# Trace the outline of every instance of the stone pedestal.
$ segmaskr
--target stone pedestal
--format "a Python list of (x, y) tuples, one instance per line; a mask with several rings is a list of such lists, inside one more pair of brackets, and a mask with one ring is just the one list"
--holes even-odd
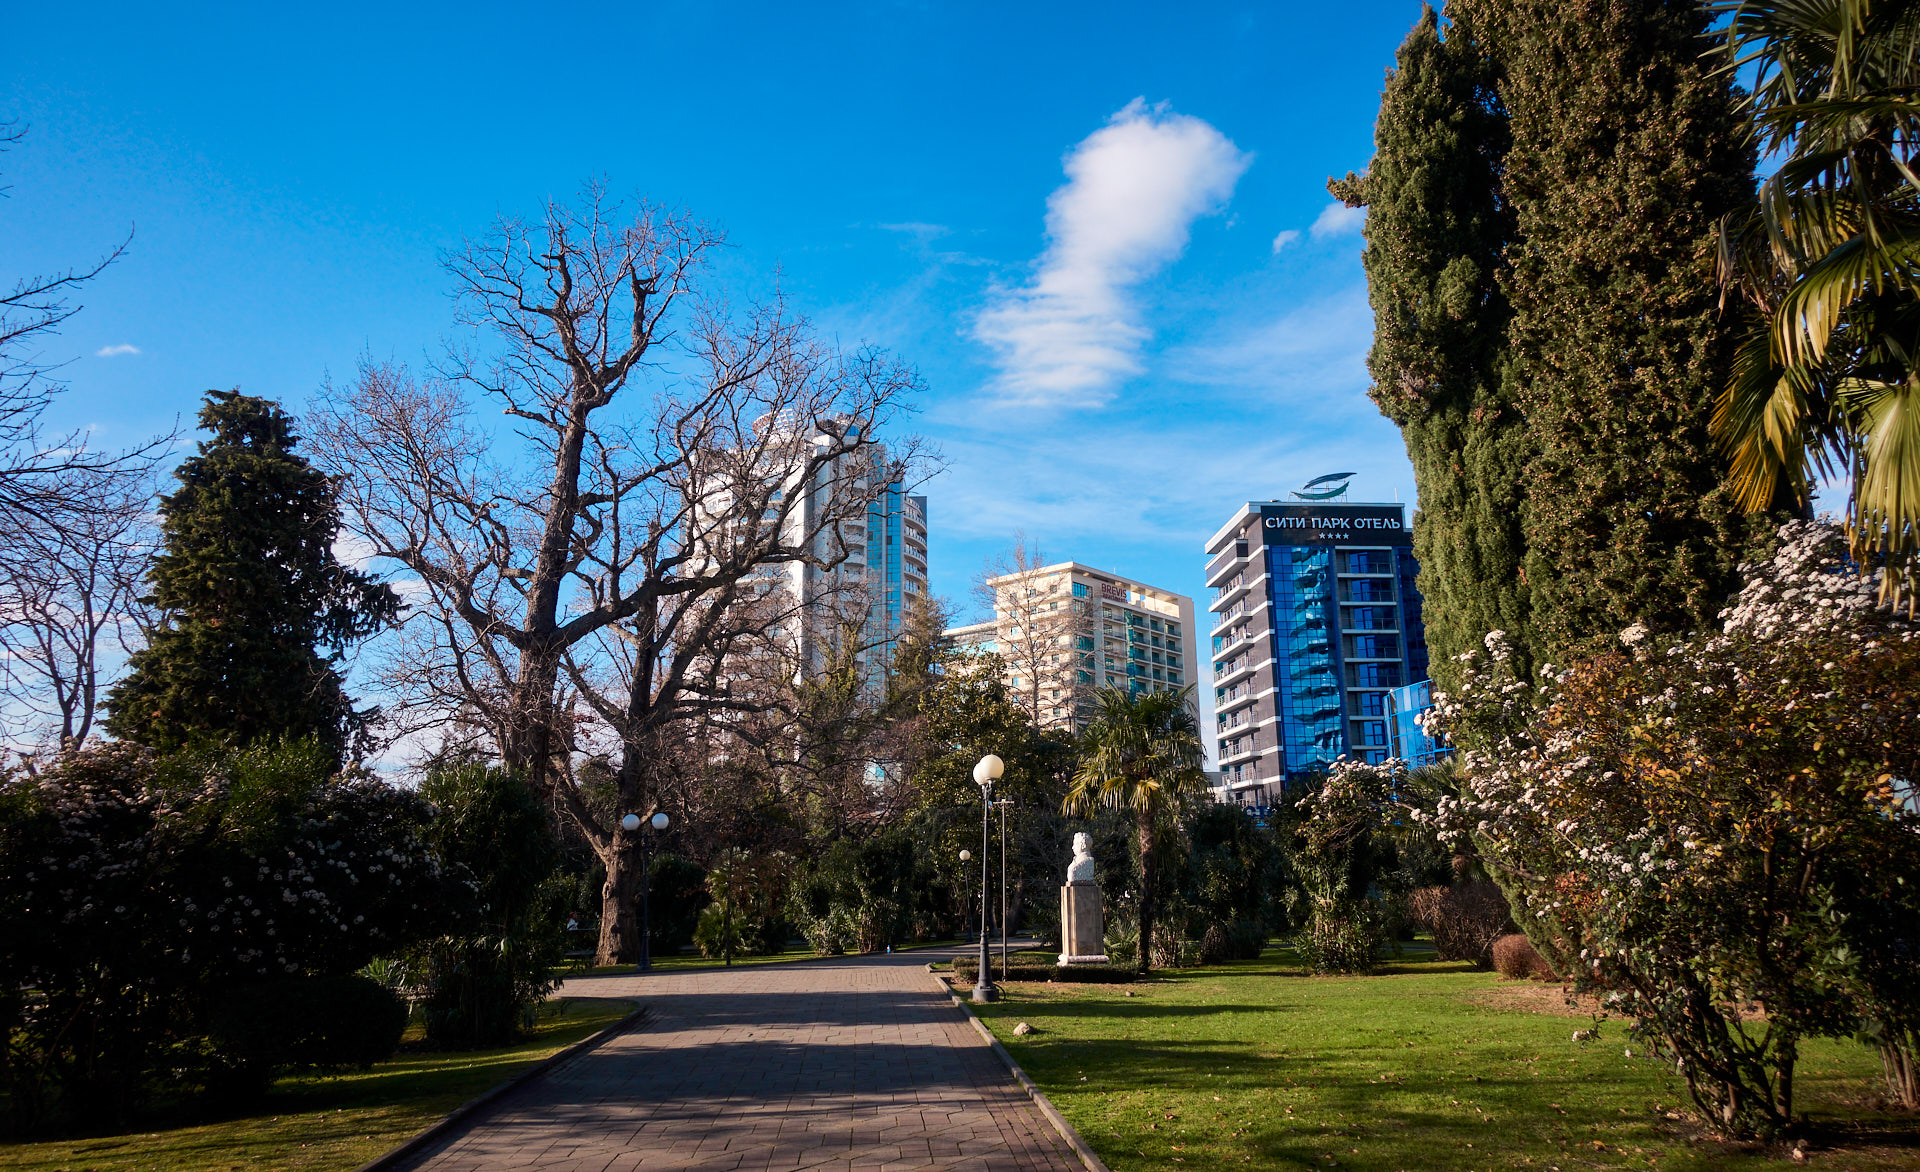
[(1097, 883), (1090, 881), (1073, 881), (1061, 887), (1061, 940), (1063, 948), (1058, 964), (1106, 963), (1108, 958), (1104, 951), (1102, 894)]

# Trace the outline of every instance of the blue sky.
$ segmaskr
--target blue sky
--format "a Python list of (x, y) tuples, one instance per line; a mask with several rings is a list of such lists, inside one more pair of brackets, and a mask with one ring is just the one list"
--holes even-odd
[(94, 425), (103, 444), (129, 443), (193, 412), (202, 390), (237, 386), (302, 408), (328, 375), (348, 376), (362, 353), (418, 362), (453, 326), (439, 252), (594, 176), (713, 221), (730, 235), (725, 274), (749, 294), (779, 286), (832, 338), (885, 345), (920, 369), (930, 388), (915, 427), (944, 452), (946, 467), (929, 484), (934, 590), (964, 604), (970, 579), (1021, 530), (1052, 560), (1075, 559), (1200, 597), (1203, 541), (1245, 500), (1272, 498), (1322, 472), (1355, 471), (1358, 498), (1411, 500), (1412, 478), (1396, 433), (1364, 399), (1369, 329), (1357, 219), (1329, 206), (1325, 178), (1366, 164), (1383, 73), (1420, 7), (1412, 1), (1337, 5), (645, 5), (541, 11), (529, 6), (25, 6), (12, 13), (0, 58), (0, 115), (27, 123), (29, 138), (0, 161), (10, 193), (0, 204), (0, 275), (43, 271), (87, 260), (136, 227), (130, 254), (99, 280), (47, 355), (70, 361), (61, 421)]

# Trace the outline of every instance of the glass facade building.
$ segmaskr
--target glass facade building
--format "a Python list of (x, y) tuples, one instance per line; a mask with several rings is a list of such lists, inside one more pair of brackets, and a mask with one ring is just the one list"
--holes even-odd
[(1252, 502), (1208, 542), (1207, 583), (1213, 591), (1213, 683), (1218, 762), (1226, 788), (1237, 800), (1260, 802), (1276, 799), (1292, 781), (1323, 772), (1342, 755), (1377, 762), (1393, 755), (1395, 742), (1393, 689), (1427, 678), (1427, 657), (1405, 508), (1397, 504), (1312, 504)]

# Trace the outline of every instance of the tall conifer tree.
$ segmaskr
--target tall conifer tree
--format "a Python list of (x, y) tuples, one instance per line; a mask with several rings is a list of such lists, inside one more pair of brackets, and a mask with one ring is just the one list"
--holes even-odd
[(1633, 622), (1673, 631), (1710, 623), (1736, 584), (1747, 528), (1722, 484), (1723, 464), (1707, 432), (1712, 407), (1731, 360), (1730, 336), (1718, 320), (1714, 223), (1753, 197), (1753, 158), (1743, 135), (1731, 81), (1707, 55), (1709, 12), (1699, 0), (1457, 0), (1463, 17), (1488, 33), (1501, 68), (1501, 92), (1512, 130), (1503, 179), (1516, 224), (1504, 280), (1512, 307), (1510, 378), (1538, 452), (1527, 474), (1523, 520), (1535, 653), (1561, 659), (1610, 639)]
[(1498, 183), (1508, 135), (1492, 63), (1470, 29), (1456, 18), (1443, 35), (1437, 14), (1429, 7), (1401, 46), (1387, 82), (1376, 130), (1376, 153), (1367, 174), (1330, 182), (1330, 191), (1350, 205), (1368, 207), (1365, 262), (1376, 325), (1369, 365), (1374, 403), (1401, 428), (1414, 470), (1419, 500), (1413, 531), (1433, 673), (1447, 687), (1456, 656), (1496, 628), (1525, 640), (1527, 596), (1521, 577), (1520, 490), (1529, 449), (1524, 427), (1502, 376), (1510, 311), (1498, 280), (1513, 221)]
[(335, 755), (344, 755), (364, 721), (344, 692), (336, 663), (344, 648), (394, 619), (399, 601), (389, 588), (338, 563), (331, 548), (339, 527), (333, 484), (295, 452), (293, 420), (269, 400), (216, 391), (208, 393), (198, 426), (213, 435), (176, 472), (181, 488), (160, 501), (164, 548), (151, 569), (152, 601), (163, 617), (148, 646), (130, 658), (129, 673), (110, 695), (108, 729), (116, 735), (166, 750), (207, 739), (243, 743), (263, 737), (314, 738)]
[(1723, 469), (1706, 429), (1731, 357), (1716, 305), (1713, 226), (1720, 215), (1752, 198), (1752, 170), (1730, 81), (1706, 57), (1708, 12), (1700, 0), (1449, 0), (1444, 28), (1429, 10), (1409, 35), (1385, 90), (1370, 172), (1331, 184), (1336, 196), (1369, 207), (1367, 269), (1376, 318), (1372, 397), (1403, 430), (1421, 496), (1415, 534), (1434, 670), (1445, 686), (1452, 658), (1495, 628), (1511, 633), (1526, 670), (1594, 648), (1635, 622), (1678, 631), (1708, 623), (1731, 591), (1750, 533), (1720, 483)]

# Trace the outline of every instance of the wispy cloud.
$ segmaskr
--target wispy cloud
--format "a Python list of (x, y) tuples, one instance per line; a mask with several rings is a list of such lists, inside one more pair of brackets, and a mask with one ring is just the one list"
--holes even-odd
[(904, 234), (912, 236), (924, 243), (949, 234), (951, 230), (947, 226), (923, 222), (901, 222), (897, 223), (882, 223), (875, 226), (884, 231)]
[(120, 356), (137, 355), (143, 352), (140, 348), (131, 344), (122, 343), (102, 347), (95, 352), (95, 356), (101, 358), (111, 358)]
[(1190, 384), (1250, 391), (1263, 401), (1277, 399), (1290, 403), (1290, 410), (1370, 413), (1372, 409), (1359, 397), (1370, 383), (1364, 360), (1372, 341), (1373, 319), (1364, 285), (1355, 284), (1328, 292), (1307, 303), (1283, 310), (1229, 318), (1196, 340), (1168, 351), (1164, 364), (1173, 378)]
[(1292, 229), (1287, 229), (1278, 233), (1272, 241), (1272, 252), (1277, 255), (1285, 248), (1298, 240), (1300, 236), (1300, 231)]
[(993, 350), (999, 373), (993, 386), (1001, 398), (1035, 405), (1090, 406), (1106, 402), (1118, 380), (1141, 370), (1139, 354), (1149, 336), (1130, 291), (1174, 260), (1186, 249), (1193, 220), (1222, 209), (1252, 158), (1208, 123), (1137, 99), (1070, 151), (1063, 164), (1068, 180), (1048, 197), (1048, 244), (1031, 282), (1019, 288), (995, 290), (975, 324), (975, 336)]
[(1357, 233), (1365, 226), (1366, 208), (1347, 206), (1339, 201), (1328, 204), (1321, 212), (1309, 230), (1314, 239), (1319, 240), (1352, 233)]

